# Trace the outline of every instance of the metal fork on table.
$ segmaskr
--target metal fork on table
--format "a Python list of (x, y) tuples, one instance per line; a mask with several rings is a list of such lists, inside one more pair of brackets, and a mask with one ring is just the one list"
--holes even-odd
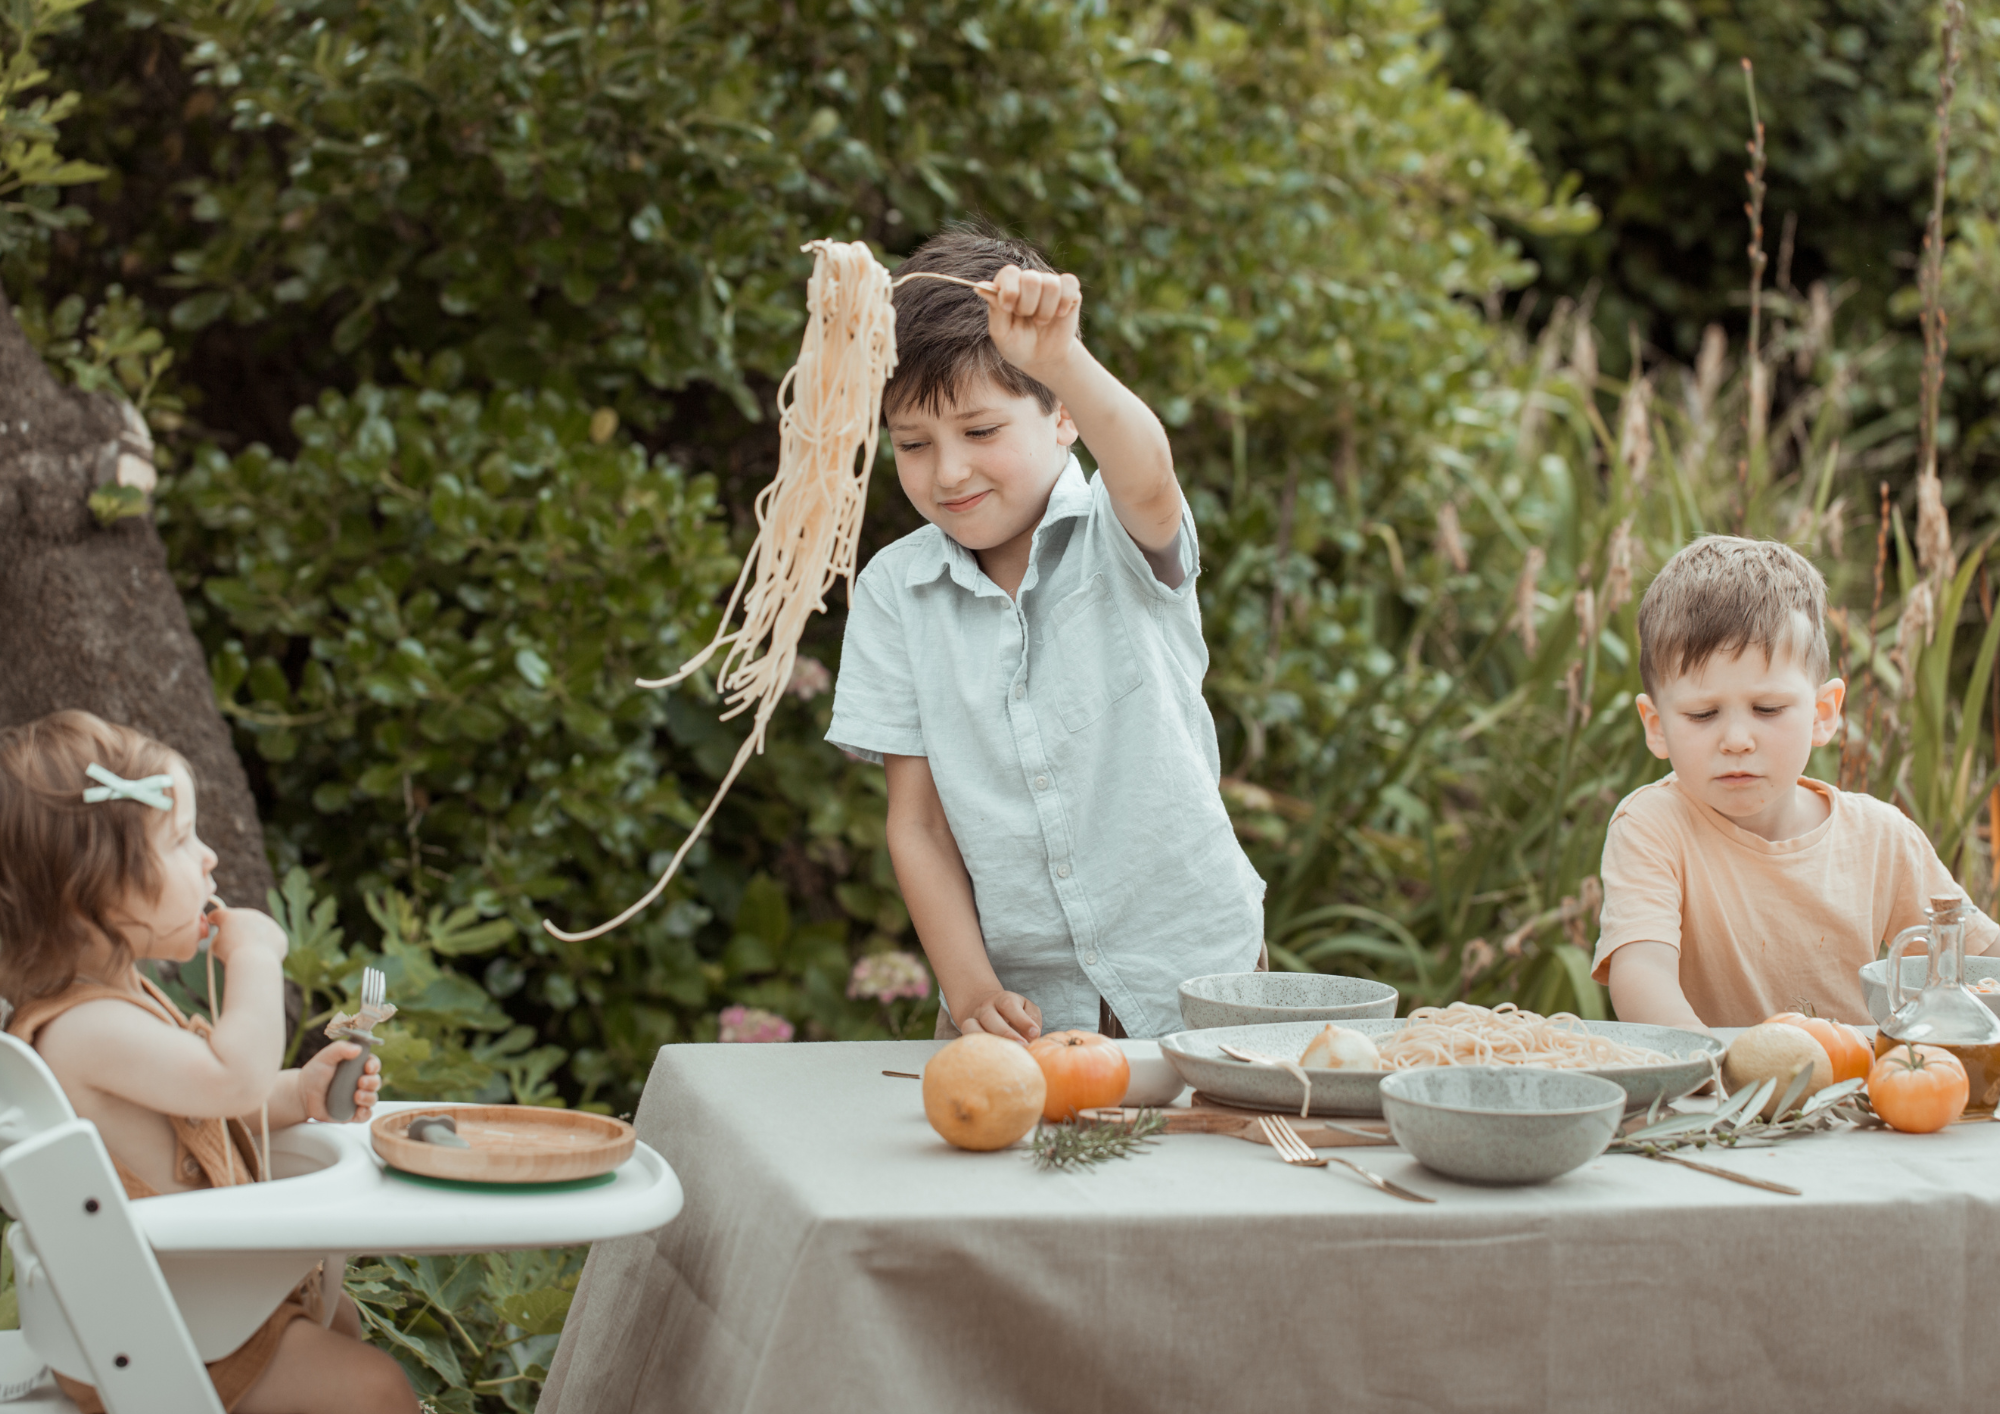
[(1437, 1200), (1404, 1188), (1341, 1156), (1317, 1154), (1283, 1119), (1267, 1115), (1258, 1117), (1257, 1122), (1266, 1139), (1286, 1163), (1301, 1166), (1324, 1167), (1330, 1163), (1337, 1163), (1347, 1168), (1376, 1188), (1388, 1194), (1412, 1202), (1433, 1203)]
[[(352, 1119), (355, 1110), (354, 1095), (369, 1054), (376, 1041), (371, 1029), (348, 1028), (338, 1039), (351, 1041), (362, 1047), (360, 1055), (340, 1062), (329, 1085), (326, 1103), (332, 1119), (343, 1122)], [(360, 1017), (382, 1009), (386, 999), (386, 975), (373, 966), (364, 969), (360, 997)]]

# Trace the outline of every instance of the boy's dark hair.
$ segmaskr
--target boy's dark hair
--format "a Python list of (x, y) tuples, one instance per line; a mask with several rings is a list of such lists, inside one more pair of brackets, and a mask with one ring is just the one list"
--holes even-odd
[(178, 752), (134, 729), (110, 723), (87, 712), (68, 710), (0, 731), (0, 995), (17, 1006), (65, 990), (77, 977), (76, 963), (95, 933), (108, 940), (122, 960), (126, 950), (119, 909), (130, 893), (157, 898), (161, 880), (150, 832), (163, 817), (151, 804), (121, 799), (87, 804), (83, 792), (94, 784), (86, 770), (94, 762), (129, 781), (187, 766)]
[(1640, 673), (1645, 692), (1656, 695), (1662, 681), (1697, 670), (1712, 657), (1757, 647), (1773, 661), (1781, 651), (1797, 655), (1816, 686), (1829, 675), (1830, 659), (1824, 624), (1826, 585), (1819, 571), (1799, 552), (1778, 542), (1717, 535), (1696, 540), (1673, 556), (1649, 585), (1639, 608)]
[[(940, 280), (913, 280), (895, 291), (897, 366), (883, 393), (885, 415), (912, 405), (931, 414), (956, 401), (967, 386), (987, 378), (1014, 396), (1033, 396), (1044, 413), (1054, 411), (1059, 401), (1049, 388), (1004, 361), (988, 334), (987, 305), (977, 292)], [(977, 281), (987, 280), (1008, 264), (1045, 273), (1056, 273), (1047, 258), (1032, 245), (981, 225), (953, 223), (921, 246), (893, 272), (898, 277), (922, 270)]]

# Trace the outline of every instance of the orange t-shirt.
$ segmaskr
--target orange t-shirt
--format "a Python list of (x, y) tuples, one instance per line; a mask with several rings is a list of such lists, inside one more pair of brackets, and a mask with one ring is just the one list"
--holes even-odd
[[(1920, 828), (1892, 804), (1802, 777), (1799, 783), (1822, 794), (1831, 804), (1830, 817), (1805, 835), (1776, 843), (1752, 834), (1694, 798), (1670, 776), (1630, 793), (1613, 812), (1600, 868), (1605, 893), (1592, 977), (1606, 982), (1612, 952), (1636, 940), (1667, 943), (1679, 952), (1679, 981), (1694, 1012), (1709, 1026), (1752, 1026), (1775, 1012), (1811, 1005), (1820, 1016), (1858, 1024), (1871, 1022), (1858, 973), (1899, 930), (1922, 922), (1931, 896), (1963, 893)], [(1969, 912), (1964, 944), (1968, 953), (1988, 953), (2000, 939), (2000, 926), (1975, 908)]]

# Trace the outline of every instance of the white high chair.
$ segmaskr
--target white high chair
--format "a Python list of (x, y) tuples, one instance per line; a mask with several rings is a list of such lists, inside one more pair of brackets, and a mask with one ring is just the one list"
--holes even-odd
[[(96, 1386), (110, 1414), (223, 1414), (202, 1364), (238, 1348), (315, 1265), (325, 1260), (330, 1293), (337, 1290), (347, 1253), (443, 1254), (571, 1245), (653, 1231), (675, 1217), (684, 1201), (678, 1179), (657, 1152), (641, 1142), (607, 1185), (555, 1194), (432, 1188), (397, 1177), (375, 1156), (365, 1126), (304, 1124), (272, 1136), (272, 1182), (129, 1201), (94, 1124), (77, 1117), (40, 1056), (16, 1038), (0, 1033), (0, 1205), (15, 1221), (9, 1230), (22, 1330), (0, 1333), (0, 1409), (44, 1414), (75, 1409), (40, 1372), (43, 1365)], [(10, 1404), (5, 1395), (25, 1385), (31, 1391)], [(392, 1103), (381, 1110), (446, 1107)]]

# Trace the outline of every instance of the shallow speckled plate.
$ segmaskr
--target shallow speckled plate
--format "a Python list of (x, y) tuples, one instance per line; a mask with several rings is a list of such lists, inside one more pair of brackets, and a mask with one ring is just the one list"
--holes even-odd
[[(1226, 1058), (1219, 1048), (1225, 1043), (1273, 1057), (1297, 1057), (1326, 1023), (1316, 1021), (1206, 1029), (1178, 1033), (1160, 1041), (1162, 1052), (1192, 1087), (1227, 1103), (1297, 1114), (1303, 1097), (1297, 1079), (1287, 1071)], [(1725, 1047), (1715, 1038), (1691, 1031), (1613, 1022), (1588, 1022), (1589, 1029), (1622, 1044), (1656, 1050), (1676, 1058), (1665, 1064), (1594, 1069), (1586, 1072), (1611, 1080), (1627, 1090), (1629, 1109), (1643, 1108), (1657, 1099), (1673, 1100), (1692, 1091), (1711, 1076), (1711, 1057), (1719, 1057)], [(1379, 1086), (1386, 1071), (1307, 1070), (1311, 1088), (1310, 1114), (1377, 1117), (1382, 1114)], [(1404, 1027), (1406, 1019), (1341, 1021), (1340, 1026), (1374, 1037)]]

